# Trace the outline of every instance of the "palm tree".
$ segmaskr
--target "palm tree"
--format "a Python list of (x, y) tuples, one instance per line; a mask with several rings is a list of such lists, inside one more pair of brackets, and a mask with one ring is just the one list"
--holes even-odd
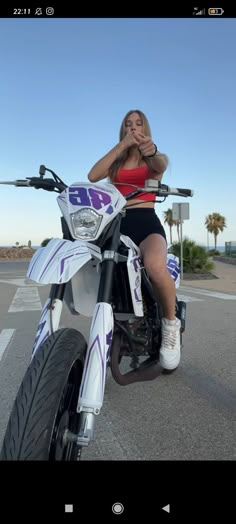
[(172, 209), (170, 208), (166, 210), (168, 211), (164, 211), (164, 223), (165, 223), (169, 226), (170, 230), (170, 244), (172, 244), (172, 228), (175, 224), (176, 223), (174, 219), (173, 218)]
[[(177, 228), (178, 243), (179, 241), (180, 243), (180, 229), (181, 221), (182, 220), (178, 219), (174, 221)], [(183, 224), (183, 219), (182, 222)]]
[(225, 217), (216, 212), (211, 214), (210, 214), (206, 217), (205, 221), (205, 225), (207, 230), (208, 231), (214, 235), (215, 247), (215, 251), (217, 248), (217, 237), (220, 231), (222, 232), (225, 227), (226, 229), (226, 221)]

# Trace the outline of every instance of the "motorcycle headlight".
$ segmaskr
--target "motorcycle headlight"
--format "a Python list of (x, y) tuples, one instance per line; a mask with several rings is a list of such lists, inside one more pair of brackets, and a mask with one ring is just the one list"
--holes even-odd
[(100, 225), (102, 220), (102, 216), (95, 211), (87, 208), (85, 208), (71, 214), (71, 222), (74, 235), (76, 238), (86, 240), (93, 240), (96, 236)]

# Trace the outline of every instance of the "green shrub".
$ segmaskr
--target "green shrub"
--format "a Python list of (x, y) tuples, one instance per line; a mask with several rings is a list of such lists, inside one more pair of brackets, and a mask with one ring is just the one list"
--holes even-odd
[[(183, 271), (187, 273), (187, 272), (200, 273), (206, 273), (213, 269), (214, 265), (208, 258), (208, 254), (204, 248), (204, 247), (198, 245), (194, 242), (186, 238), (183, 241)], [(174, 255), (180, 257), (180, 242), (174, 242), (172, 250)]]
[(48, 244), (51, 239), (52, 238), (48, 238), (44, 239), (41, 243), (41, 246), (44, 247)]
[(208, 254), (208, 256), (217, 256), (224, 255), (224, 253), (220, 253), (218, 250), (212, 249), (207, 252)]

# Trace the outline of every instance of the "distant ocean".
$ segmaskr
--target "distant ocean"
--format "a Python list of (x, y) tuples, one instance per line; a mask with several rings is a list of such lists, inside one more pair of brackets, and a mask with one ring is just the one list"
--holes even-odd
[[(220, 252), (225, 252), (225, 246), (217, 246), (217, 250)], [(211, 250), (215, 249), (215, 246), (209, 246), (209, 250)], [(207, 246), (202, 246), (205, 247)]]

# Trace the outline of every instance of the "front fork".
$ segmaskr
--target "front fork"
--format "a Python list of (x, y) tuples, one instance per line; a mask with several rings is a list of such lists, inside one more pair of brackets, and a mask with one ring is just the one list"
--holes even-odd
[(107, 364), (109, 359), (112, 341), (114, 323), (113, 316), (113, 311), (111, 305), (107, 303), (97, 303), (95, 309), (90, 330), (89, 340), (86, 355), (77, 407), (77, 411), (80, 415), (79, 432), (76, 441), (78, 446), (87, 446), (94, 437), (95, 418), (100, 412), (103, 403), (105, 387)]
[(64, 293), (66, 284), (53, 284), (51, 288), (50, 295), (43, 308), (40, 319), (36, 334), (32, 352), (32, 358), (33, 358), (38, 349), (46, 340), (50, 335), (58, 329), (60, 321), (62, 309)]
[[(92, 439), (94, 434), (95, 418), (100, 412), (103, 402), (105, 386), (107, 364), (109, 360), (113, 335), (114, 323), (113, 310), (111, 304), (113, 284), (113, 278), (120, 236), (120, 223), (123, 215), (119, 214), (116, 218), (113, 224), (113, 229), (111, 239), (107, 248), (103, 252), (103, 256), (97, 301), (92, 320), (88, 345), (77, 407), (77, 411), (80, 415), (79, 433), (76, 441), (79, 446), (87, 446)], [(68, 436), (68, 440), (75, 440), (75, 436), (71, 435), (71, 439)]]
[[(88, 345), (80, 389), (77, 408), (77, 412), (81, 413), (78, 436), (67, 430), (63, 438), (65, 444), (72, 441), (81, 446), (87, 446), (93, 438), (95, 422), (95, 416), (99, 414), (103, 403), (107, 364), (110, 354), (114, 324), (112, 307), (109, 303), (96, 303), (91, 325)], [(65, 289), (65, 285), (58, 285), (54, 284), (51, 289), (50, 297), (46, 302), (42, 311), (33, 347), (32, 358), (34, 357), (38, 349), (46, 340), (51, 334), (57, 330), (59, 326)]]
[[(107, 364), (109, 360), (113, 334), (114, 323), (113, 310), (110, 304), (112, 295), (113, 277), (116, 261), (116, 255), (118, 247), (120, 235), (120, 225), (121, 215), (116, 219), (116, 226), (113, 232), (112, 239), (109, 246), (109, 250), (104, 251), (102, 264), (100, 281), (97, 301), (92, 320), (87, 350), (86, 354), (77, 407), (77, 411), (80, 415), (79, 431), (76, 435), (67, 430), (63, 438), (64, 444), (71, 442), (75, 442), (80, 446), (87, 446), (92, 439), (94, 434), (95, 418), (99, 413), (103, 404), (106, 376)], [(46, 303), (42, 312), (37, 332), (33, 349), (33, 357), (39, 347), (48, 337), (52, 333), (58, 329), (61, 315), (64, 294), (66, 284), (54, 284), (51, 289), (50, 297)]]

